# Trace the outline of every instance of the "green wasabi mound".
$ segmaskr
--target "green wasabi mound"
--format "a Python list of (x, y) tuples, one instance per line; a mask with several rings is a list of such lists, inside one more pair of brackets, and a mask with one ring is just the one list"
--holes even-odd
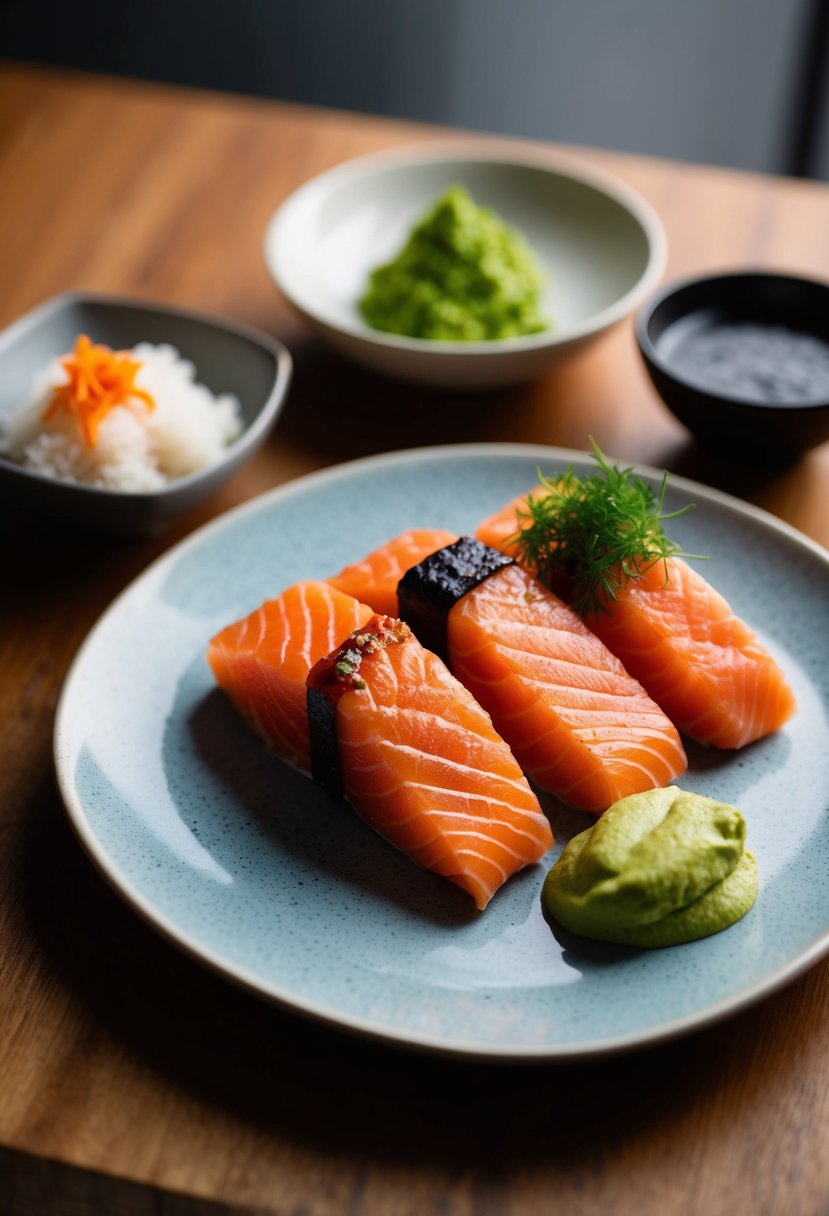
[(465, 189), (457, 185), (444, 194), (413, 230), (396, 259), (374, 270), (359, 305), (363, 318), (373, 328), (398, 335), (441, 341), (474, 341), (502, 339), (538, 333), (551, 327), (539, 310), (543, 276), (523, 238), (489, 209), (477, 206)]
[(548, 913), (561, 925), (574, 934), (635, 947), (663, 947), (696, 940), (729, 927), (747, 913), (756, 900), (758, 889), (757, 865), (753, 855), (745, 849), (746, 825), (736, 807), (672, 787), (631, 795), (612, 805), (594, 826), (570, 840), (546, 878), (542, 898)]

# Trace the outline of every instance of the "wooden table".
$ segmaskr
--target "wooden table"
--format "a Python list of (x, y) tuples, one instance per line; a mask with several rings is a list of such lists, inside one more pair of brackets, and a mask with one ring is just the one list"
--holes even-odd
[[(401, 122), (8, 66), (0, 78), (0, 326), (64, 288), (98, 289), (193, 305), (250, 322), (283, 338), (295, 355), (295, 380), (283, 421), (262, 453), (212, 500), (160, 539), (138, 542), (61, 538), (9, 510), (3, 515), (0, 593), (0, 1208), (4, 1213), (268, 1213), (365, 1216), (528, 1216), (538, 1212), (822, 1216), (829, 1210), (829, 968), (826, 962), (748, 1012), (675, 1043), (628, 1056), (567, 1067), (487, 1067), (411, 1056), (309, 1025), (233, 988), (174, 950), (121, 903), (82, 854), (65, 821), (49, 768), (55, 700), (72, 655), (97, 616), (150, 559), (207, 519), (278, 483), (333, 462), (378, 450), (449, 441), (515, 440), (584, 448), (588, 432), (616, 459), (662, 465), (741, 495), (829, 545), (829, 445), (776, 472), (736, 467), (701, 452), (658, 401), (642, 373), (629, 322), (534, 385), (498, 397), (456, 421), (444, 398), (384, 384), (328, 355), (287, 308), (266, 277), (259, 249), (270, 212), (295, 186), (321, 169), (360, 153), (436, 133)], [(646, 196), (665, 220), (671, 250), (667, 276), (751, 264), (829, 277), (829, 187), (587, 150), (581, 155), (622, 177)], [(348, 407), (358, 399), (370, 427), (353, 428)]]

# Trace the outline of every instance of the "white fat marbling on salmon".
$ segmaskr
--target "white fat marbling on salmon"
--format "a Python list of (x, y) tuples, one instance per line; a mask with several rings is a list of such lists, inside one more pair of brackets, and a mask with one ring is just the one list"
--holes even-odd
[(423, 649), (413, 636), (363, 656), (358, 675), (364, 686), (347, 691), (337, 705), (337, 731), (344, 786), (349, 801), (367, 822), (417, 863), (440, 874), (467, 890), (481, 909), (511, 874), (542, 857), (552, 842), (552, 834), (536, 798), (507, 745), (497, 734), (489, 717), (435, 655)]
[(619, 798), (650, 787), (667, 785), (686, 768), (686, 759), (678, 733), (663, 711), (581, 619), (519, 566), (502, 567), (467, 594), (450, 610), (447, 632), (452, 669), (490, 713), (497, 729), (511, 746), (523, 769), (541, 786), (573, 806), (599, 813)]

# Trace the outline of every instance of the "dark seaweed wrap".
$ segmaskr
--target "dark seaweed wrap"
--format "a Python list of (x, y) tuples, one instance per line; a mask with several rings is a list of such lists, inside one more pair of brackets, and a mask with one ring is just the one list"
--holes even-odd
[(325, 690), (309, 687), (306, 694), (307, 711), (309, 724), (312, 768), (312, 778), (335, 799), (342, 799), (344, 795), (341, 766), (339, 756), (336, 727), (336, 701)]
[(462, 537), (457, 541), (439, 550), (408, 570), (399, 581), (397, 591), (400, 617), (408, 624), (422, 645), (438, 655), (448, 664), (446, 636), (448, 614), (457, 602), (468, 592), (500, 568), (513, 563), (513, 559), (471, 537)]

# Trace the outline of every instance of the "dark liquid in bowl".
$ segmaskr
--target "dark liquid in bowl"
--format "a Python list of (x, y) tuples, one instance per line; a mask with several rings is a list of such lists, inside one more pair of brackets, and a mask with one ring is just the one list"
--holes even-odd
[(796, 405), (829, 398), (829, 343), (815, 334), (774, 323), (738, 319), (713, 310), (702, 310), (670, 325), (657, 340), (658, 353), (675, 375), (708, 392), (771, 405)]

